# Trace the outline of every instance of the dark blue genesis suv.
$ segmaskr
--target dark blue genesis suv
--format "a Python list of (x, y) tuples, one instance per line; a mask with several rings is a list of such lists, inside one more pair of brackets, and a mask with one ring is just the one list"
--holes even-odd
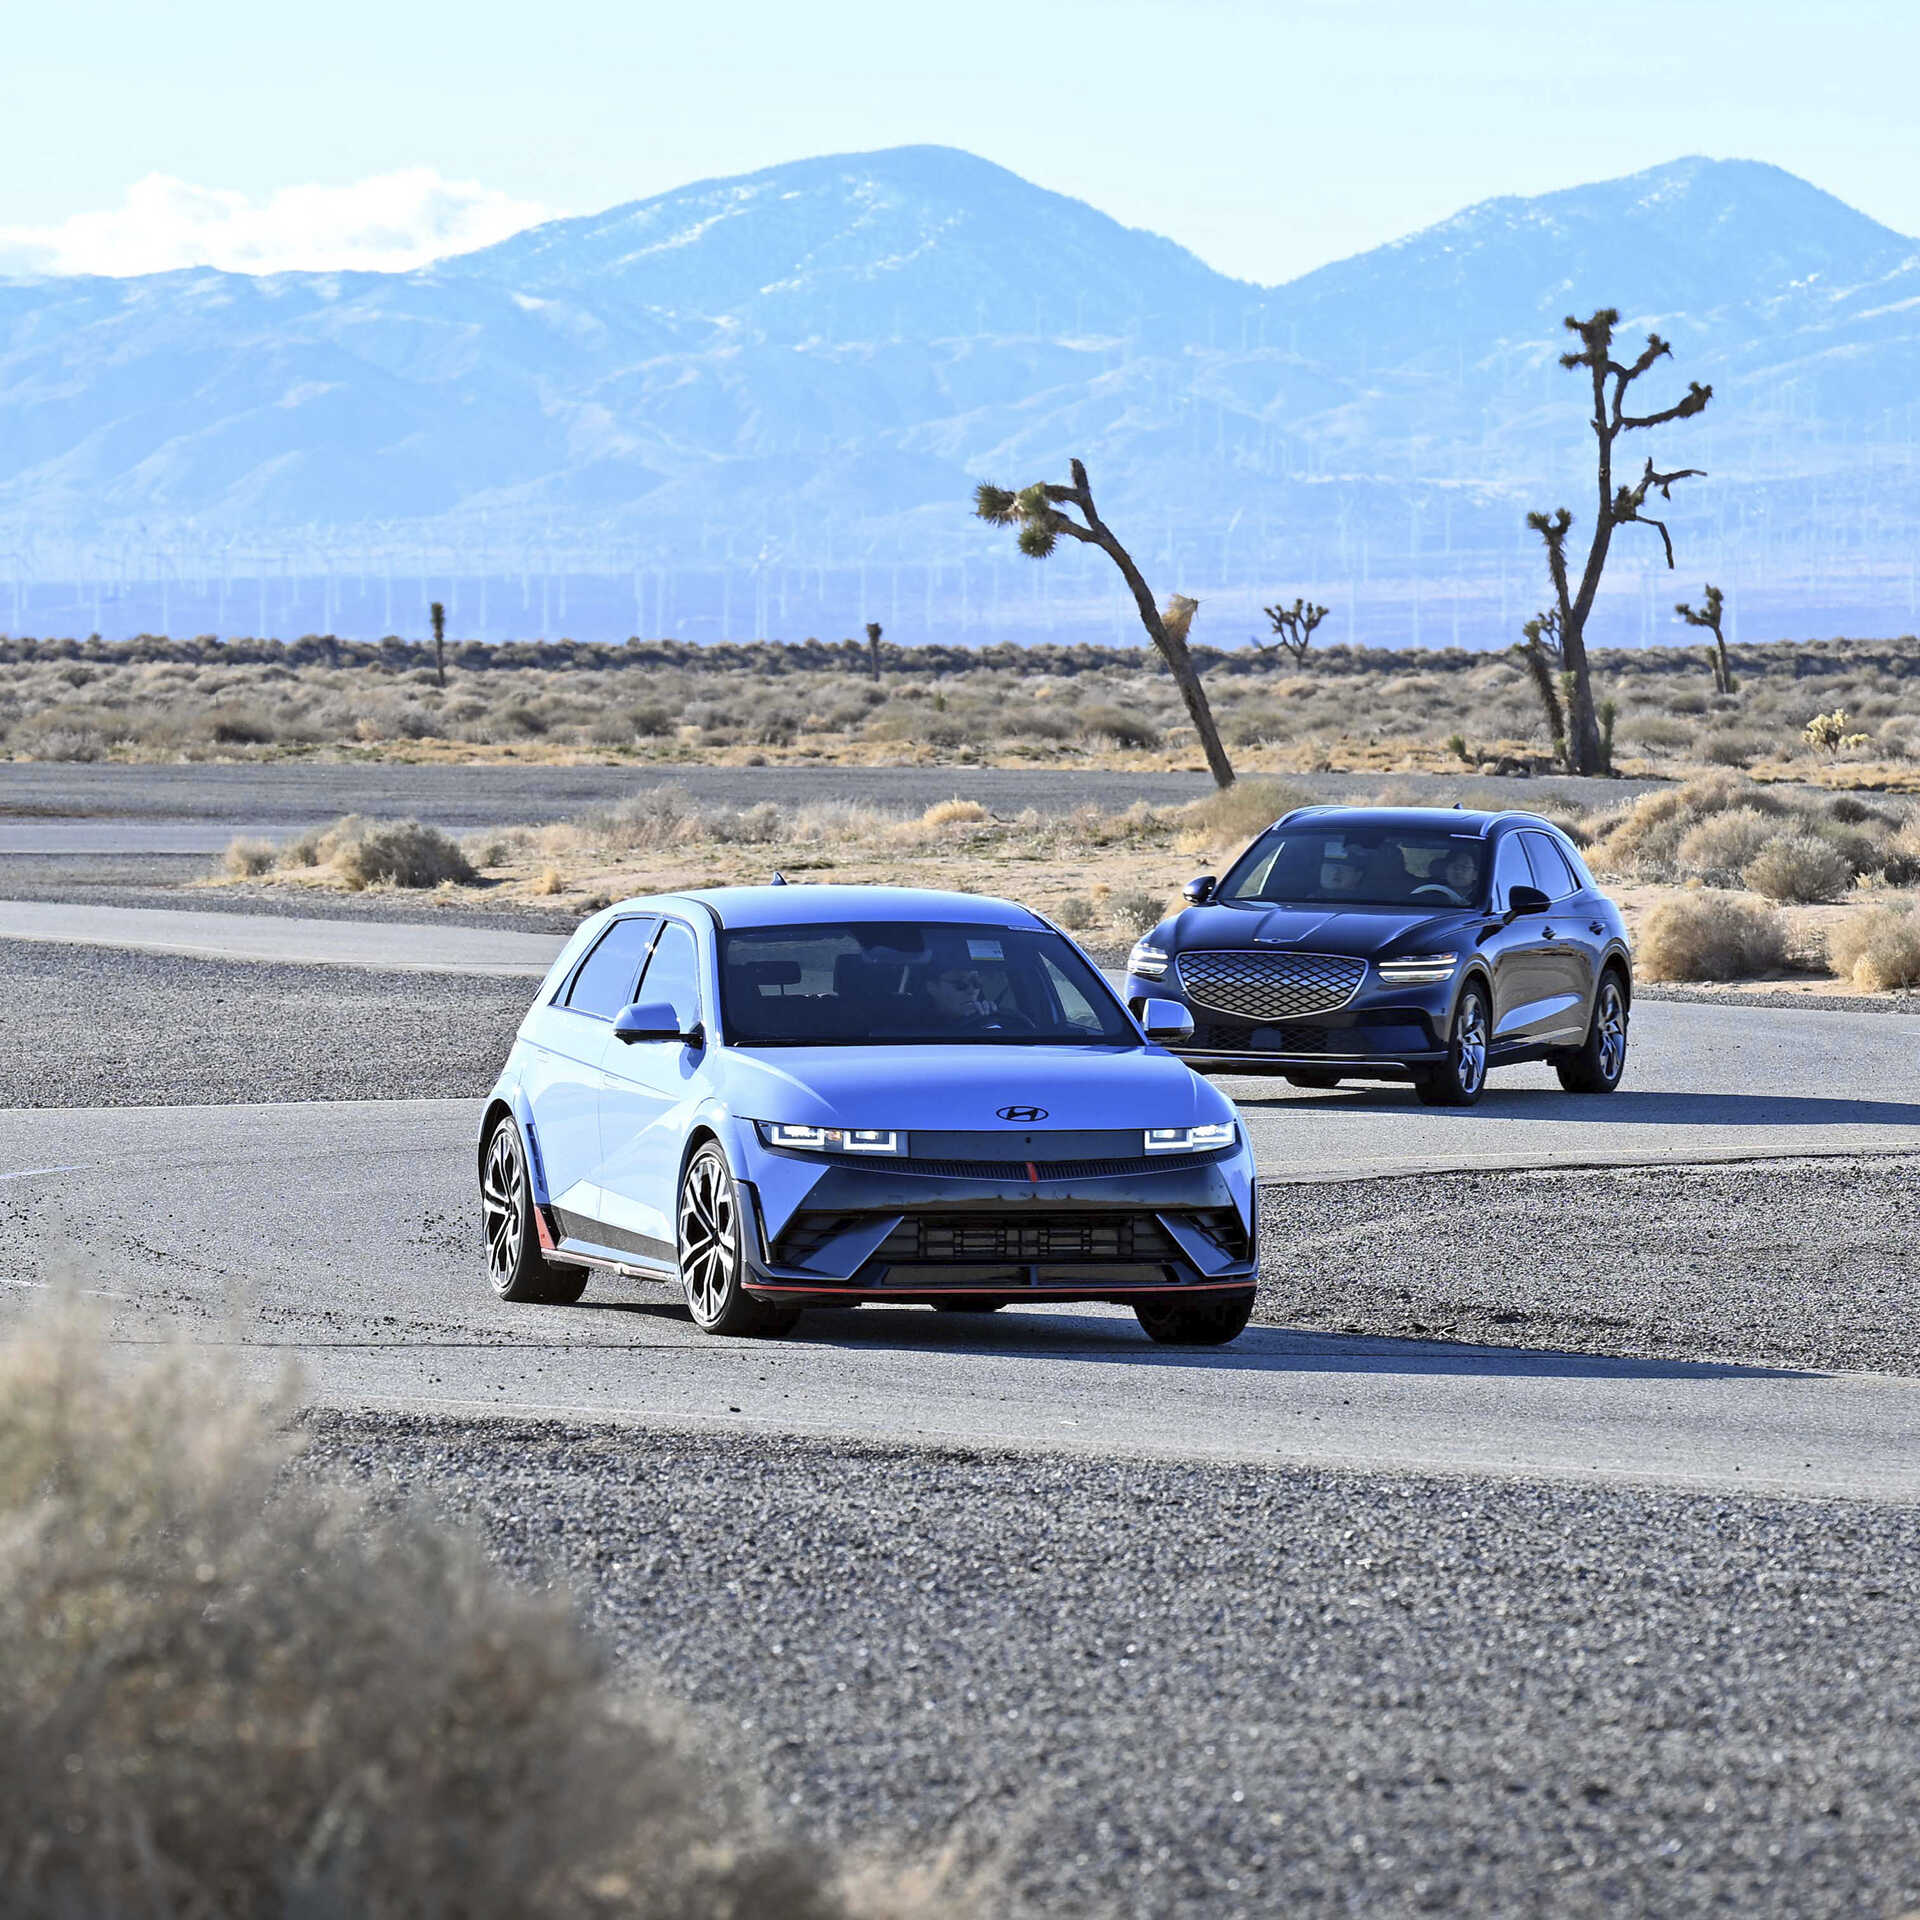
[(1626, 928), (1618, 908), (1598, 889), (1572, 842), (1546, 819), (1525, 813), (1317, 806), (1293, 810), (1260, 835), (1221, 879), (1202, 875), (1184, 889), (1190, 905), (1140, 940), (1129, 957), (1128, 1000), (1178, 998), (1190, 1009), (1195, 1031), (1174, 1050), (1202, 1072), (1275, 1073), (1302, 1087), (1328, 1088), (1346, 1079), (1409, 1081), (1427, 1104), (1465, 1106), (1479, 1099), (1489, 1067), (1548, 1059), (1568, 1091), (1610, 1092), (1625, 1070), (1632, 978)]

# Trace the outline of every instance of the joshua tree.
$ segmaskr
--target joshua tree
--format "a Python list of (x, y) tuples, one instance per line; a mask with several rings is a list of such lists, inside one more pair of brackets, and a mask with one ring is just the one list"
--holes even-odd
[(1708, 651), (1708, 660), (1714, 676), (1716, 693), (1729, 694), (1735, 689), (1722, 627), (1724, 603), (1722, 592), (1717, 586), (1707, 583), (1702, 607), (1697, 609), (1685, 603), (1676, 603), (1674, 611), (1689, 626), (1708, 629), (1713, 637), (1713, 645)]
[(864, 624), (869, 648), (871, 674), (877, 684), (881, 678), (881, 656), (880, 649), (883, 629), (880, 622), (870, 621)]
[[(1153, 596), (1136, 563), (1096, 512), (1084, 464), (1076, 458), (1070, 462), (1071, 485), (1036, 483), (1014, 492), (983, 482), (975, 492), (975, 514), (992, 525), (1018, 526), (1018, 548), (1033, 559), (1043, 559), (1053, 552), (1061, 535), (1101, 548), (1116, 565), (1133, 595), (1141, 622), (1175, 679), (1218, 787), (1227, 788), (1235, 778), (1186, 640), (1197, 601), (1175, 594), (1163, 612), (1155, 604)], [(1075, 520), (1065, 509), (1075, 509), (1081, 517)]]
[(1571, 583), (1565, 546), (1573, 517), (1563, 506), (1551, 514), (1529, 513), (1526, 524), (1544, 540), (1555, 602), (1522, 629), (1527, 637), (1519, 650), (1542, 695), (1548, 719), (1569, 772), (1588, 774), (1606, 771), (1606, 754), (1593, 694), (1585, 637), (1615, 528), (1637, 522), (1659, 531), (1670, 570), (1674, 565), (1672, 541), (1664, 522), (1641, 511), (1653, 490), (1669, 501), (1672, 483), (1703, 474), (1698, 469), (1657, 472), (1650, 458), (1637, 482), (1615, 484), (1613, 465), (1615, 445), (1623, 433), (1654, 427), (1701, 413), (1711, 398), (1712, 388), (1690, 381), (1687, 394), (1674, 405), (1645, 415), (1629, 414), (1624, 407), (1629, 387), (1672, 350), (1656, 333), (1630, 365), (1612, 358), (1613, 330), (1620, 320), (1617, 310), (1601, 309), (1584, 322), (1569, 316), (1563, 324), (1582, 340), (1582, 350), (1561, 355), (1563, 368), (1589, 370), (1597, 451), (1597, 516), (1579, 583)]
[(445, 610), (442, 603), (435, 601), (430, 604), (430, 617), (432, 630), (437, 682), (443, 689), (446, 683), (444, 661)]
[[(1314, 631), (1327, 615), (1329, 609), (1297, 597), (1291, 608), (1276, 604), (1262, 609), (1270, 621), (1276, 644), (1297, 662), (1304, 663)], [(1256, 639), (1256, 646), (1263, 644)]]

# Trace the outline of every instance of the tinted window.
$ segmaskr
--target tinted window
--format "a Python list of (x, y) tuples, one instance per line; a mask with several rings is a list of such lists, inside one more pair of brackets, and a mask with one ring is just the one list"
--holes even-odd
[(1467, 906), (1482, 898), (1486, 852), (1481, 838), (1440, 827), (1403, 827), (1364, 821), (1343, 824), (1309, 820), (1296, 826), (1276, 828), (1260, 838), (1230, 870), (1219, 892), (1222, 899), (1317, 905)]
[(1050, 930), (1008, 928), (984, 924), (844, 923), (740, 929), (721, 936), (721, 980), (728, 1039), (738, 1045), (869, 1045), (954, 1043), (1139, 1043), (1137, 1034), (1077, 948)]
[(576, 1011), (611, 1020), (632, 998), (631, 989), (638, 976), (655, 923), (652, 918), (629, 918), (616, 921), (601, 938), (573, 978), (563, 1003)]
[(1529, 831), (1520, 836), (1525, 844), (1536, 885), (1552, 900), (1563, 899), (1579, 890), (1579, 882), (1570, 870), (1557, 845), (1545, 834)]
[(1536, 886), (1519, 834), (1511, 834), (1500, 841), (1495, 857), (1494, 880), (1494, 899), (1496, 908), (1503, 911), (1510, 905), (1511, 889), (1515, 886)]
[(679, 1018), (681, 1032), (689, 1032), (701, 1020), (697, 947), (691, 932), (681, 924), (669, 921), (662, 931), (636, 997), (648, 1004), (671, 1004)]

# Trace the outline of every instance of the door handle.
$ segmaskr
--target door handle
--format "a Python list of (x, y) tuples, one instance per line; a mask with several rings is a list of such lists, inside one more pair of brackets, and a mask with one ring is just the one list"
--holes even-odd
[(1554, 931), (1550, 925), (1543, 925), (1542, 931), (1543, 937), (1550, 940), (1555, 937)]
[(1604, 935), (1607, 930), (1604, 924), (1594, 921), (1589, 921), (1589, 932), (1597, 936)]

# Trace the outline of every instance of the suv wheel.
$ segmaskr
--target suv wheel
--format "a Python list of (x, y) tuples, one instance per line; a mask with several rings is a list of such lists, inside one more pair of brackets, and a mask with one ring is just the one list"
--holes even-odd
[(1235, 1339), (1248, 1325), (1256, 1298), (1253, 1288), (1240, 1292), (1196, 1300), (1157, 1298), (1137, 1301), (1135, 1307), (1136, 1319), (1149, 1338), (1159, 1345), (1221, 1346)]
[(1616, 1089), (1624, 1073), (1628, 1044), (1628, 1000), (1619, 972), (1611, 969), (1603, 975), (1586, 1039), (1580, 1047), (1554, 1057), (1554, 1065), (1563, 1090), (1581, 1093), (1609, 1093)]
[(1414, 1080), (1416, 1093), (1423, 1103), (1433, 1106), (1466, 1107), (1476, 1104), (1484, 1088), (1490, 1035), (1490, 1014), (1485, 990), (1475, 981), (1464, 987), (1457, 1004), (1444, 1064)]
[(490, 1283), (497, 1297), (515, 1303), (573, 1304), (586, 1290), (588, 1274), (585, 1268), (549, 1264), (540, 1252), (534, 1220), (532, 1191), (516, 1122), (504, 1113), (488, 1138), (481, 1165), (480, 1187)]
[(742, 1214), (734, 1177), (720, 1148), (710, 1140), (693, 1155), (683, 1176), (677, 1213), (677, 1248), (679, 1269), (689, 1310), (697, 1326), (707, 1333), (736, 1336), (779, 1335), (790, 1330), (798, 1318), (798, 1309), (764, 1305), (746, 1293)]

